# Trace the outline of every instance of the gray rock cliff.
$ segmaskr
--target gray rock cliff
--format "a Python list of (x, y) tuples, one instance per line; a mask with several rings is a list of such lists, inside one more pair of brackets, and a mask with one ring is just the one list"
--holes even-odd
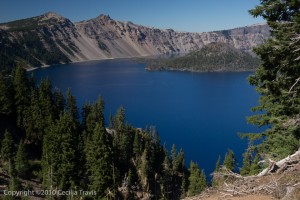
[[(32, 66), (80, 61), (105, 59), (106, 58), (117, 58), (146, 56), (173, 53), (187, 53), (201, 49), (205, 45), (214, 42), (219, 42), (229, 44), (240, 50), (247, 52), (251, 52), (253, 47), (263, 43), (266, 39), (270, 37), (270, 28), (265, 24), (260, 24), (228, 30), (199, 33), (182, 32), (178, 32), (171, 29), (157, 29), (135, 24), (131, 22), (123, 22), (114, 20), (104, 14), (92, 19), (75, 23), (55, 13), (50, 12), (39, 16), (0, 24), (0, 59), (15, 59), (13, 60), (4, 60), (7, 64), (19, 62)], [(2, 53), (6, 50), (6, 54)]]

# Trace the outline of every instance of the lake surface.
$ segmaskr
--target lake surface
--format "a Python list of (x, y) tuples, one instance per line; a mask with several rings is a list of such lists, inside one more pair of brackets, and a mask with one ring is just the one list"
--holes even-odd
[(183, 148), (187, 164), (192, 160), (197, 161), (199, 165), (208, 174), (214, 170), (216, 161), (219, 155), (223, 157), (229, 147), (234, 151), (241, 166), (242, 163), (241, 156), (247, 146), (247, 141), (239, 138), (237, 132), (258, 132), (258, 129), (246, 123), (246, 116), (251, 115), (250, 108), (258, 104), (258, 96), (253, 87), (249, 86), (246, 79), (251, 72), (227, 73), (200, 73), (165, 71), (157, 71), (153, 72), (144, 70), (145, 64), (138, 63), (133, 61), (125, 60), (110, 60), (52, 66), (48, 68), (40, 69), (33, 72), (36, 79), (49, 77), (53, 85), (65, 91), (70, 87), (80, 108), (86, 101), (94, 102), (100, 94), (105, 102), (106, 120), (111, 112), (115, 114), (117, 109), (121, 106), (125, 107), (127, 121), (134, 126), (144, 128), (148, 125), (153, 125), (159, 133), (162, 142), (170, 149), (173, 143), (179, 148)]

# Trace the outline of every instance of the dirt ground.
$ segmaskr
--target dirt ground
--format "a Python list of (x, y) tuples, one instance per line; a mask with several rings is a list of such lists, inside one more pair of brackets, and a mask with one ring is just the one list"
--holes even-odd
[(224, 197), (223, 195), (217, 194), (219, 195), (214, 195), (207, 197), (201, 197), (203, 198), (199, 197), (198, 198), (196, 197), (191, 198), (188, 200), (274, 200), (276, 199), (271, 196), (267, 195), (251, 195), (239, 197)]

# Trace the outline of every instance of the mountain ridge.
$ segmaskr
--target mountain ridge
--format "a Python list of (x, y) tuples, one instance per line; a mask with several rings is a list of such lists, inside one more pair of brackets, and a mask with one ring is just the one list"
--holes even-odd
[(207, 44), (214, 42), (218, 42), (230, 44), (236, 48), (248, 52), (252, 52), (252, 48), (257, 45), (262, 43), (270, 37), (270, 28), (265, 24), (252, 25), (228, 30), (198, 33), (184, 32), (175, 31), (172, 29), (163, 29), (153, 28), (135, 24), (131, 22), (125, 22), (114, 20), (108, 15), (100, 15), (94, 18), (74, 23), (68, 19), (56, 13), (50, 12), (38, 16), (0, 24), (0, 67), (8, 68), (12, 65), (13, 67), (20, 63), (28, 67), (35, 67), (43, 65), (48, 65), (72, 62), (107, 59), (110, 58), (123, 58), (147, 56), (178, 53), (187, 53), (198, 50)]

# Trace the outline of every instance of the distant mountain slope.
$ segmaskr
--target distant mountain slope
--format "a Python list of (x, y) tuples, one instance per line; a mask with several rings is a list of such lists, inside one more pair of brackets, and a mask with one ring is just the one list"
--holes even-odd
[(217, 71), (251, 71), (257, 68), (259, 64), (259, 59), (249, 53), (235, 48), (229, 44), (223, 43), (211, 43), (206, 45), (201, 49), (197, 51), (190, 53), (185, 56), (171, 59), (161, 60), (154, 60), (148, 63), (147, 70), (169, 70), (192, 71), (202, 72)]
[(0, 68), (7, 68), (13, 67), (18, 63), (25, 63), (28, 67), (53, 64), (79, 61), (94, 60), (109, 58), (134, 57), (156, 55), (170, 53), (187, 53), (201, 49), (205, 45), (214, 42), (220, 42), (230, 44), (236, 48), (247, 52), (251, 52), (253, 46), (263, 43), (270, 35), (269, 27), (263, 24), (244, 27), (229, 30), (200, 33), (178, 32), (171, 29), (162, 29), (152, 28), (134, 24), (130, 22), (122, 22), (111, 19), (109, 16), (101, 15), (93, 19), (75, 23), (57, 14), (49, 12), (43, 15), (31, 18), (0, 24)]

